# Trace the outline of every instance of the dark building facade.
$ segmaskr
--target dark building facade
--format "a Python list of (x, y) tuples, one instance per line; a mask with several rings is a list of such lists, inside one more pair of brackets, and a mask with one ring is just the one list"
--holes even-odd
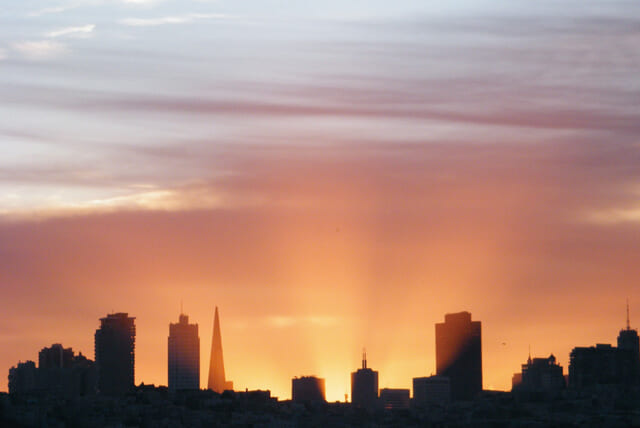
[(384, 388), (380, 390), (380, 394), (379, 401), (382, 408), (386, 410), (391, 410), (408, 409), (410, 406), (410, 389), (402, 389)]
[(304, 376), (302, 377), (292, 379), (292, 400), (295, 402), (325, 402), (325, 379), (312, 376)]
[(636, 356), (631, 350), (617, 348), (607, 344), (598, 344), (594, 347), (577, 347), (572, 350), (570, 355), (569, 378), (569, 385), (571, 388), (578, 389), (590, 387), (597, 385), (615, 385), (632, 384), (637, 382), (637, 365)]
[(31, 361), (21, 363), (10, 369), (9, 378), (9, 387), (10, 393), (29, 393), (36, 392), (54, 395), (58, 397), (73, 397), (91, 395), (96, 394), (97, 378), (97, 372), (94, 362), (85, 357), (80, 353), (74, 356), (72, 348), (64, 348), (59, 344), (55, 344), (48, 348), (43, 348), (39, 353), (39, 365), (36, 369), (35, 363)]
[(60, 344), (55, 344), (50, 347), (42, 349), (39, 354), (39, 365), (37, 370), (36, 385), (38, 390), (50, 394), (67, 397), (91, 395), (96, 393), (97, 381), (97, 370), (93, 361), (88, 359), (80, 353), (78, 355), (74, 355), (72, 348), (65, 348)]
[(445, 405), (449, 403), (451, 398), (451, 388), (449, 378), (442, 376), (432, 376), (428, 377), (413, 378), (413, 404), (417, 407), (426, 407), (432, 405)]
[(351, 372), (351, 392), (352, 404), (357, 407), (372, 409), (374, 408), (378, 398), (378, 372), (367, 367), (366, 351), (363, 355), (362, 367), (355, 372)]
[(36, 388), (36, 380), (37, 372), (35, 362), (31, 361), (24, 362), (20, 362), (15, 366), (10, 368), (8, 379), (8, 388), (10, 394), (23, 394), (33, 392)]
[(514, 380), (511, 391), (532, 396), (547, 397), (551, 398), (557, 396), (565, 387), (565, 380), (563, 372), (563, 367), (557, 364), (555, 355), (551, 355), (547, 358), (528, 358), (527, 363), (522, 365), (522, 370), (519, 376), (514, 376)]
[(168, 339), (168, 385), (169, 391), (173, 392), (177, 390), (198, 390), (200, 387), (200, 343), (197, 324), (189, 324), (188, 315), (180, 314), (178, 323), (171, 323), (169, 327), (170, 333)]
[(627, 321), (626, 328), (620, 331), (617, 340), (618, 349), (622, 352), (629, 354), (628, 358), (630, 359), (631, 369), (631, 375), (633, 383), (640, 384), (640, 343), (637, 330), (631, 329), (629, 317), (629, 307), (627, 303)]
[(72, 366), (74, 356), (72, 348), (65, 348), (60, 344), (53, 344), (51, 347), (42, 349), (39, 353), (39, 362), (38, 367), (42, 369), (49, 368), (67, 368)]
[(135, 347), (135, 337), (136, 331), (133, 317), (129, 317), (127, 313), (116, 313), (100, 319), (102, 325), (95, 331), (95, 360), (98, 370), (98, 390), (101, 394), (112, 395), (120, 395), (128, 392), (134, 387)]
[(455, 400), (471, 400), (482, 391), (482, 358), (481, 321), (471, 321), (471, 315), (468, 311), (451, 314), (445, 314), (445, 323), (437, 323), (435, 327), (436, 335), (436, 367), (437, 375), (450, 378), (451, 398)]

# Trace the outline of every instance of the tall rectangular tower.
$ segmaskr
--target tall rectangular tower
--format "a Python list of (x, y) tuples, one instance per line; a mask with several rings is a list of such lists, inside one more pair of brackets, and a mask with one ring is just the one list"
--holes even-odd
[(135, 348), (135, 331), (134, 317), (128, 317), (128, 313), (116, 313), (100, 319), (102, 325), (95, 331), (95, 360), (98, 370), (98, 390), (101, 394), (112, 395), (121, 395), (131, 390), (134, 386)]
[(197, 324), (189, 324), (189, 320), (187, 315), (181, 314), (179, 317), (179, 323), (170, 323), (170, 333), (168, 339), (168, 383), (169, 391), (173, 392), (177, 390), (197, 390), (200, 386), (200, 343)]
[(351, 401), (354, 406), (369, 409), (374, 409), (378, 396), (378, 372), (367, 367), (366, 352), (363, 352), (362, 364), (362, 368), (356, 371), (351, 373)]
[(437, 323), (435, 327), (436, 333), (436, 370), (438, 375), (449, 377), (451, 387), (451, 399), (456, 400), (472, 400), (482, 389), (482, 358), (481, 335), (481, 321), (471, 321), (471, 315), (468, 311), (451, 314), (445, 314), (445, 323)]

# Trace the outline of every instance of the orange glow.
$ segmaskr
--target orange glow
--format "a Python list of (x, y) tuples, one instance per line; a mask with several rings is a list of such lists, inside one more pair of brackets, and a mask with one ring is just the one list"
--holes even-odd
[[(563, 189), (562, 182), (550, 186), (545, 174), (526, 168), (528, 156), (517, 156), (504, 147), (505, 167), (488, 172), (464, 152), (434, 158), (427, 149), (416, 158), (413, 154), (378, 157), (346, 152), (349, 166), (328, 156), (317, 159), (305, 152), (257, 159), (245, 154), (234, 161), (251, 175), (226, 178), (210, 185), (214, 194), (233, 195), (234, 203), (218, 208), (122, 211), (35, 220), (13, 220), (0, 223), (0, 242), (11, 242), (0, 261), (5, 294), (1, 365), (6, 369), (20, 360), (35, 359), (40, 348), (57, 342), (93, 357), (93, 336), (99, 318), (115, 309), (136, 317), (136, 382), (167, 385), (167, 326), (177, 318), (181, 299), (191, 322), (199, 323), (201, 343), (201, 387), (207, 383), (213, 307), (220, 306), (226, 375), (237, 389), (270, 389), (275, 397), (290, 398), (292, 377), (312, 374), (326, 379), (327, 400), (343, 400), (350, 391), (349, 374), (360, 366), (360, 350), (366, 345), (370, 367), (380, 372), (380, 388), (411, 388), (412, 378), (435, 373), (435, 326), (447, 312), (469, 311), (482, 325), (484, 388), (510, 389), (511, 376), (527, 358), (529, 344), (536, 356), (554, 353), (567, 372), (568, 355), (573, 346), (613, 342), (624, 320), (624, 299), (633, 295), (633, 281), (640, 273), (627, 225), (596, 225), (582, 221), (583, 199)], [(7, 389), (4, 375), (0, 389)]]

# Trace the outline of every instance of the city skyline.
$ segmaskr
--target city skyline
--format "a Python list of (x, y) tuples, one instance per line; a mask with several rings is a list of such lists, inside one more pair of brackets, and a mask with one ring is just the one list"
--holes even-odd
[[(136, 316), (136, 383), (167, 384), (166, 335), (182, 299), (191, 321), (200, 324), (200, 386), (207, 385), (213, 304), (222, 308), (225, 374), (239, 390), (269, 386), (275, 396), (289, 397), (292, 377), (311, 373), (326, 380), (326, 399), (342, 400), (365, 346), (382, 388), (408, 389), (414, 376), (427, 377), (436, 372), (434, 325), (446, 314), (466, 309), (482, 322), (483, 387), (506, 391), (528, 354), (557, 357), (557, 365), (567, 368), (572, 347), (614, 342), (615, 333), (626, 325), (625, 302), (629, 297), (632, 325), (638, 325), (640, 262), (640, 96), (639, 3), (622, 0), (565, 1), (459, 0), (444, 2), (363, 0), (311, 2), (292, 0), (8, 0), (0, 12), (0, 254), (0, 367), (8, 367), (56, 342), (90, 357), (97, 317), (118, 310)], [(0, 391), (7, 390), (7, 378), (1, 377)]]
[[(362, 351), (361, 367), (351, 374), (349, 384), (350, 392), (343, 395), (345, 402), (352, 403), (354, 391), (358, 389), (359, 397), (370, 394), (367, 390), (374, 386), (376, 402), (378, 398), (378, 391), (397, 392), (408, 391), (412, 399), (416, 386), (416, 382), (420, 383), (420, 394), (419, 402), (425, 401), (424, 394), (425, 388), (430, 388), (431, 393), (436, 395), (428, 399), (437, 401), (445, 399), (441, 396), (443, 390), (442, 382), (446, 380), (446, 390), (451, 395), (445, 401), (471, 400), (481, 392), (495, 389), (482, 387), (482, 349), (479, 356), (473, 355), (478, 351), (475, 345), (481, 345), (481, 321), (471, 321), (471, 313), (465, 311), (457, 313), (444, 314), (445, 322), (435, 323), (436, 339), (435, 360), (441, 359), (442, 373), (432, 372), (431, 376), (417, 374), (411, 377), (412, 385), (408, 388), (401, 388), (378, 384), (379, 372), (368, 367), (366, 349)], [(616, 363), (626, 365), (624, 369), (620, 365), (612, 375), (602, 373), (604, 379), (614, 379), (619, 383), (621, 373), (633, 383), (640, 381), (640, 358), (638, 330), (631, 327), (629, 304), (627, 300), (626, 311), (626, 326), (620, 330), (617, 339), (617, 346), (599, 343), (588, 347), (572, 346), (571, 361), (575, 352), (585, 351), (590, 352), (603, 351), (598, 364), (612, 364), (604, 360), (615, 357)], [(224, 372), (218, 373), (216, 366), (222, 358), (222, 350), (220, 324), (217, 305), (216, 305), (212, 333), (212, 346), (210, 354), (208, 378), (209, 385), (205, 388), (221, 394), (226, 389), (234, 390), (233, 382), (225, 380)], [(98, 347), (98, 330), (110, 344), (113, 339), (112, 333), (105, 336), (105, 326), (117, 335), (129, 335), (133, 330), (133, 342), (125, 346), (135, 346), (135, 317), (128, 317), (128, 313), (111, 313), (100, 319), (102, 325), (96, 332), (96, 351)], [(177, 346), (192, 348), (194, 338), (178, 340), (179, 335), (195, 336), (196, 346), (199, 350), (199, 341), (197, 324), (189, 324), (189, 318), (181, 312), (178, 324), (170, 324), (171, 329), (177, 331), (169, 336), (169, 346), (166, 354), (169, 359), (178, 352)], [(49, 348), (41, 348), (39, 354), (37, 368), (64, 367), (71, 366), (74, 355), (72, 348), (65, 348), (60, 344), (54, 344)], [(116, 375), (113, 369), (114, 361), (110, 358), (108, 362), (110, 376), (108, 380), (108, 392), (100, 392), (100, 364), (97, 365), (96, 385), (98, 393), (109, 395), (120, 395), (133, 388), (134, 382), (128, 386), (120, 382), (127, 377), (127, 369)], [(326, 380), (321, 376), (312, 375), (299, 377), (296, 375), (291, 378), (292, 385), (304, 383), (304, 394), (310, 393), (314, 397), (315, 382), (321, 382), (322, 400), (338, 402), (342, 400), (326, 397)], [(548, 358), (535, 358), (533, 367), (530, 347), (527, 363), (522, 365), (522, 374), (516, 373), (511, 380), (511, 387), (503, 391), (514, 391), (523, 379), (526, 368), (534, 367), (551, 362), (555, 364), (556, 358), (553, 354)], [(569, 386), (568, 379), (575, 383), (570, 374), (574, 364), (567, 366), (568, 372), (563, 374), (562, 366), (557, 366), (562, 385), (553, 387), (556, 392)], [(174, 392), (178, 389), (199, 389), (190, 379), (180, 387), (171, 389), (171, 364), (169, 372), (166, 383), (156, 386), (169, 386), (169, 390)], [(111, 345), (101, 345), (102, 352), (119, 354), (123, 344), (117, 340)], [(369, 397), (365, 399), (359, 398), (355, 404), (360, 407), (371, 409), (375, 406)], [(472, 359), (480, 358), (480, 388), (475, 384), (479, 381), (473, 371), (478, 368)], [(20, 360), (15, 366), (11, 367), (10, 374), (30, 359)], [(262, 385), (253, 390), (265, 390), (273, 392), (269, 385)], [(288, 396), (273, 396), (280, 399), (293, 399), (293, 393)], [(125, 369), (126, 362), (115, 362), (120, 369)], [(192, 361), (191, 351), (185, 348), (186, 353)], [(87, 359), (79, 352), (80, 362)], [(135, 361), (135, 349), (131, 361)], [(170, 345), (172, 336), (175, 344)], [(438, 342), (442, 349), (438, 352)], [(446, 374), (454, 366), (454, 371)], [(144, 385), (144, 381), (134, 383)], [(225, 386), (219, 388), (221, 381)], [(357, 388), (355, 382), (361, 384)], [(620, 356), (616, 355), (621, 350)]]

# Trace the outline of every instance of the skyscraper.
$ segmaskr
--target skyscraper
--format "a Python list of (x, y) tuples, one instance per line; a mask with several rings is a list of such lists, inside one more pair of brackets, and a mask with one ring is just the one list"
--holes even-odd
[(72, 348), (65, 348), (60, 344), (53, 344), (51, 347), (42, 349), (39, 353), (39, 362), (38, 367), (42, 369), (51, 368), (66, 368), (70, 367), (73, 361), (73, 352)]
[(180, 314), (178, 323), (170, 323), (170, 333), (168, 339), (168, 386), (170, 391), (190, 389), (197, 390), (200, 386), (200, 343), (197, 324), (189, 324), (188, 315)]
[(211, 350), (208, 383), (208, 389), (221, 393), (225, 390), (233, 390), (233, 383), (226, 381), (224, 368), (222, 344), (218, 308), (216, 305), (215, 312)]
[(134, 387), (135, 347), (135, 337), (136, 331), (133, 317), (128, 317), (128, 313), (116, 313), (100, 319), (102, 325), (95, 331), (95, 361), (98, 368), (98, 391), (103, 394), (112, 395), (124, 394)]
[(617, 341), (619, 352), (628, 354), (626, 358), (629, 360), (629, 370), (628, 375), (631, 382), (636, 384), (640, 383), (640, 342), (637, 330), (631, 329), (630, 324), (629, 309), (629, 305), (627, 301), (627, 313), (626, 328), (620, 331)]
[(451, 396), (453, 400), (471, 400), (482, 390), (482, 360), (481, 337), (481, 321), (471, 321), (471, 315), (468, 311), (452, 314), (445, 314), (445, 323), (437, 323), (435, 327), (436, 333), (436, 370), (438, 375), (449, 377), (451, 386)]
[(297, 402), (325, 402), (325, 379), (312, 376), (304, 376), (302, 377), (292, 379), (292, 401)]
[(355, 406), (369, 409), (373, 409), (378, 398), (378, 372), (367, 367), (366, 351), (363, 351), (362, 368), (356, 371), (351, 373), (351, 392), (352, 404)]

